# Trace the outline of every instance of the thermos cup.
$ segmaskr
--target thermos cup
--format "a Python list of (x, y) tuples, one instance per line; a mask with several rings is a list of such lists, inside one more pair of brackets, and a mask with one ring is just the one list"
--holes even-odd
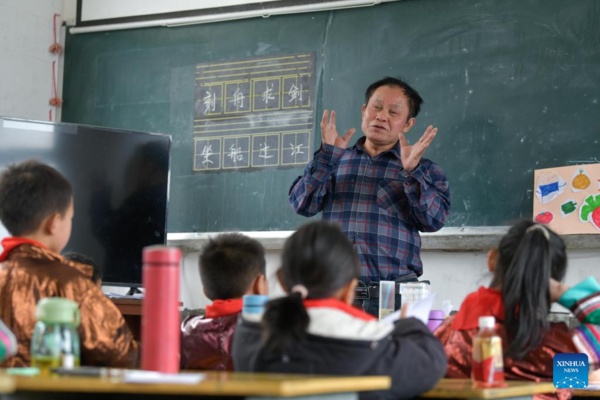
[(179, 273), (181, 257), (181, 251), (177, 248), (156, 245), (143, 248), (143, 285), (145, 289), (142, 311), (141, 354), (141, 366), (143, 370), (156, 371), (166, 373), (179, 373), (180, 329), (179, 292)]

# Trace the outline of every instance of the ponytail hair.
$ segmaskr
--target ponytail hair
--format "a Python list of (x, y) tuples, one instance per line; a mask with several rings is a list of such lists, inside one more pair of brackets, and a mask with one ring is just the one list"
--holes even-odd
[(567, 260), (564, 242), (562, 238), (545, 226), (528, 221), (520, 221), (512, 227), (502, 239), (498, 251), (498, 257), (492, 286), (501, 286), (505, 315), (505, 325), (509, 347), (506, 350), (506, 355), (516, 359), (521, 359), (529, 352), (536, 349), (540, 346), (549, 327), (547, 318), (551, 305), (549, 280), (552, 278), (559, 281), (563, 279), (566, 271)]
[(305, 337), (307, 328), (309, 324), (309, 316), (303, 304), (303, 300), (300, 293), (292, 293), (284, 297), (273, 300), (268, 303), (262, 320), (265, 343), (265, 350), (269, 353), (282, 354), (295, 342), (302, 341)]
[(352, 244), (336, 223), (321, 221), (305, 224), (286, 241), (282, 254), (282, 264), (279, 277), (284, 288), (290, 292), (288, 296), (273, 300), (268, 303), (262, 319), (264, 347), (267, 352), (283, 355), (293, 343), (304, 340), (310, 319), (303, 302), (304, 298), (315, 299), (329, 298), (359, 276), (359, 261)]

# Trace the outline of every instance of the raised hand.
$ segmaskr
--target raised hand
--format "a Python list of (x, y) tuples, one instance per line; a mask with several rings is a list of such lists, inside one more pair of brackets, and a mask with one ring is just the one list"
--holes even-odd
[(329, 118), (329, 111), (325, 109), (323, 116), (320, 126), (321, 128), (322, 142), (326, 144), (332, 145), (339, 148), (346, 149), (349, 141), (355, 132), (354, 127), (348, 130), (343, 137), (340, 137), (337, 131), (336, 126), (336, 115), (335, 111), (331, 111), (331, 118)]
[(400, 132), (398, 136), (399, 138), (401, 150), (401, 156), (402, 164), (405, 170), (410, 171), (417, 167), (421, 158), (435, 137), (438, 130), (431, 125), (430, 125), (420, 139), (413, 145), (408, 145), (404, 132)]

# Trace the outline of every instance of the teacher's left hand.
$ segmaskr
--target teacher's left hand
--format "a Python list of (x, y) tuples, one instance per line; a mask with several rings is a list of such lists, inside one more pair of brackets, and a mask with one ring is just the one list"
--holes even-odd
[(405, 134), (404, 132), (400, 132), (398, 136), (400, 143), (402, 164), (405, 170), (411, 171), (417, 167), (421, 158), (437, 134), (438, 129), (430, 125), (420, 139), (413, 145), (408, 145)]

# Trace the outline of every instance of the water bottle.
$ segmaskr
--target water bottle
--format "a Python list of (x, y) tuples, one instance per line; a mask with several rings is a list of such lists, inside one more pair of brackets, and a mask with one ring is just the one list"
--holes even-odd
[(52, 368), (60, 367), (70, 369), (80, 366), (80, 343), (77, 329), (81, 320), (79, 308), (76, 302), (63, 298), (54, 297), (41, 299), (38, 303), (35, 310), (35, 316), (37, 320), (34, 330), (31, 343), (31, 365), (40, 369), (43, 375), (49, 375)]
[(494, 332), (495, 318), (491, 317), (479, 317), (479, 331), (475, 336), (473, 340), (472, 359), (472, 372), (471, 376), (474, 384), (481, 387), (500, 387), (504, 386), (503, 354), (501, 338)]
[(160, 245), (144, 247), (143, 254), (143, 284), (145, 291), (142, 310), (141, 355), (141, 366), (143, 370), (156, 371), (166, 373), (179, 373), (180, 330), (179, 287), (181, 252), (178, 248), (173, 248)]
[(242, 315), (244, 319), (255, 322), (260, 322), (264, 313), (265, 309), (265, 305), (269, 300), (269, 296), (263, 295), (243, 295), (243, 302)]
[(430, 331), (433, 332), (443, 323), (445, 318), (445, 314), (443, 310), (431, 310), (429, 316), (428, 322), (427, 325)]

